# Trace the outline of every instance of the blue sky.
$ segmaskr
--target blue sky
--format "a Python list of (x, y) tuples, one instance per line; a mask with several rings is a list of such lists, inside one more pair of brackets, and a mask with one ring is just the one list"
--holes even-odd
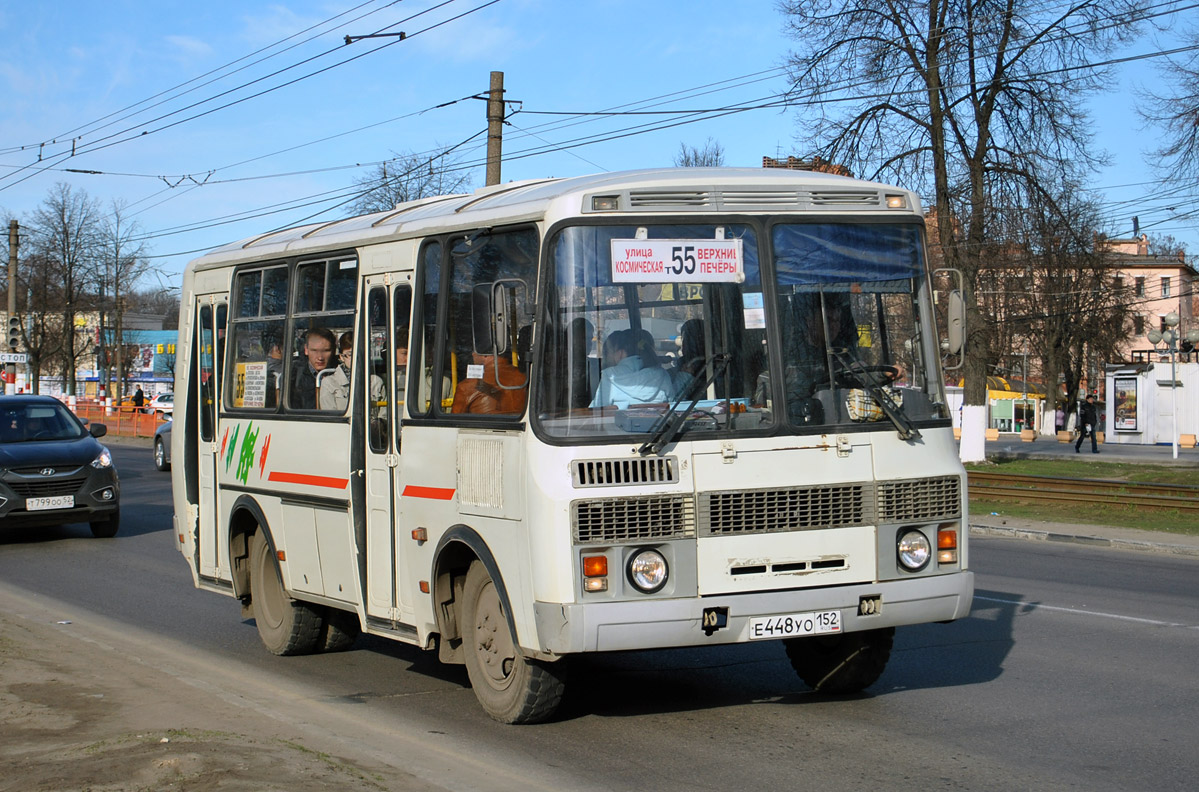
[[(476, 136), (461, 149), (464, 162), (482, 162), (486, 103), (468, 97), (486, 92), (490, 70), (504, 71), (508, 99), (520, 110), (505, 131), (504, 181), (672, 164), (680, 145), (719, 141), (729, 165), (760, 166), (762, 156), (796, 155), (794, 114), (768, 108), (630, 136), (633, 126), (664, 123), (657, 115), (578, 119), (537, 113), (662, 108), (712, 108), (772, 97), (787, 85), (780, 67), (790, 47), (773, 0), (592, 0), (453, 0), (441, 6), (441, 0), (292, 0), (278, 3), (55, 0), (20, 4), (0, 3), (0, 90), (0, 209), (19, 218), (36, 208), (56, 181), (67, 182), (106, 204), (119, 198), (142, 231), (168, 286), (195, 252), (283, 226), (342, 215), (330, 199), (395, 152), (427, 152)], [(1095, 102), (1096, 141), (1116, 156), (1116, 165), (1097, 176), (1119, 234), (1130, 235), (1133, 214), (1150, 233), (1170, 233), (1199, 253), (1199, 220), (1174, 218), (1196, 208), (1195, 189), (1165, 195), (1141, 156), (1156, 143), (1156, 132), (1142, 129), (1132, 109), (1154, 76), (1146, 61), (1121, 66), (1119, 90)], [(323, 73), (215, 111), (217, 107), (379, 47), (383, 49)], [(342, 38), (386, 29), (406, 31), (410, 38), (364, 40), (345, 47)], [(614, 139), (532, 156), (519, 156), (588, 136)], [(309, 204), (241, 220), (237, 216), (290, 201)], [(1163, 44), (1144, 39), (1124, 53), (1152, 52)], [(265, 75), (312, 57), (313, 61), (270, 78)], [(483, 185), (482, 165), (471, 170), (475, 187)], [(226, 96), (181, 110), (226, 90)], [(339, 20), (295, 36), (340, 14)]]

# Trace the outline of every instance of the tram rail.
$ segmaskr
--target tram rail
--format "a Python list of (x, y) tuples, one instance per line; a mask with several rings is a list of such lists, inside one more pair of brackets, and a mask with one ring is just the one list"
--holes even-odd
[(1062, 505), (1071, 505), (1076, 503), (1128, 505), (1157, 510), (1176, 510), (1180, 512), (1199, 514), (1199, 486), (1159, 484), (1147, 484), (1115, 480), (1067, 478), (973, 471), (968, 472), (970, 496), (993, 501), (1028, 502)]

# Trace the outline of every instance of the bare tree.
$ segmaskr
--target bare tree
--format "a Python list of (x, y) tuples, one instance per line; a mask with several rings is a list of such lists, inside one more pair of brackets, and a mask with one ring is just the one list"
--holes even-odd
[(101, 243), (102, 218), (98, 203), (83, 190), (75, 191), (68, 184), (58, 183), (51, 190), (38, 209), (33, 212), (28, 233), (31, 251), (38, 255), (55, 282), (50, 284), (50, 288), (61, 285), (60, 299), (57, 304), (61, 319), (60, 331), (61, 336), (60, 351), (64, 390), (69, 395), (76, 394), (76, 370), (79, 358), (92, 346), (92, 339), (77, 333), (76, 316), (91, 307), (89, 303), (97, 278), (98, 249)]
[(149, 263), (145, 256), (144, 243), (138, 240), (140, 230), (137, 223), (128, 221), (124, 202), (113, 200), (109, 216), (99, 224), (97, 253), (99, 257), (96, 286), (99, 321), (98, 348), (100, 360), (104, 361), (101, 381), (111, 386), (109, 374), (109, 340), (107, 329), (113, 329), (111, 347), (115, 352), (115, 368), (118, 373), (117, 398), (124, 395), (126, 380), (123, 373), (122, 358), (124, 349), (123, 320), (131, 291), (149, 268)]
[(441, 154), (429, 155), (409, 152), (401, 154), (379, 165), (367, 176), (354, 181), (355, 186), (362, 190), (362, 195), (347, 208), (351, 215), (364, 214), (392, 210), (398, 204), (423, 198), (464, 192), (471, 187), (471, 179), (468, 171), (460, 166), (457, 159), (451, 155)]
[[(1192, 50), (1170, 60), (1161, 68), (1164, 90), (1160, 91), (1148, 90), (1150, 100), (1141, 111), (1144, 119), (1163, 127), (1166, 143), (1153, 152), (1153, 165), (1166, 179), (1191, 186), (1199, 176), (1199, 52)], [(1199, 30), (1192, 30), (1188, 44), (1199, 45)]]
[[(797, 100), (809, 92), (846, 101), (821, 104), (817, 112), (800, 118), (801, 136), (819, 155), (869, 176), (893, 178), (933, 196), (934, 255), (965, 273), (968, 323), (965, 406), (983, 406), (986, 395), (986, 339), (973, 291), (982, 265), (990, 207), (1002, 205), (1006, 190), (1036, 193), (1040, 181), (1098, 164), (1088, 147), (1090, 135), (1082, 102), (1088, 94), (1106, 86), (1106, 74), (1087, 65), (1131, 33), (1138, 9), (1129, 0), (1081, 0), (1063, 7), (1034, 0), (920, 0), (908, 4), (889, 0), (781, 0), (789, 33), (800, 45), (789, 61)], [(981, 448), (982, 424), (963, 426), (963, 455)]]
[(689, 146), (685, 143), (680, 143), (680, 148), (674, 159), (674, 166), (679, 167), (718, 167), (724, 165), (724, 151), (722, 146), (712, 138), (708, 138), (702, 148)]

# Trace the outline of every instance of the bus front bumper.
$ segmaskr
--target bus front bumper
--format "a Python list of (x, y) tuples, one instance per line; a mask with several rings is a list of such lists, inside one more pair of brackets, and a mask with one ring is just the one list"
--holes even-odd
[[(553, 655), (709, 645), (748, 642), (751, 618), (839, 610), (843, 632), (849, 632), (960, 619), (969, 614), (974, 588), (974, 573), (965, 571), (953, 574), (821, 589), (802, 589), (774, 592), (722, 595), (697, 598), (566, 604), (536, 602), (534, 608), (542, 651)], [(723, 628), (705, 631), (703, 615), (722, 611), (728, 615)], [(862, 600), (878, 600), (882, 605), (871, 615), (859, 615)]]

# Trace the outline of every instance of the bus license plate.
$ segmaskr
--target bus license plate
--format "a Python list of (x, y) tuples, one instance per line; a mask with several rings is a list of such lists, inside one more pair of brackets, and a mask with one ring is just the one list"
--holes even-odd
[(74, 495), (67, 495), (51, 497), (26, 498), (26, 507), (27, 511), (44, 510), (64, 509), (74, 507)]
[(751, 619), (749, 625), (749, 636), (750, 640), (805, 636), (832, 633), (839, 633), (841, 629), (840, 611), (836, 610), (830, 611), (814, 612), (755, 618)]

